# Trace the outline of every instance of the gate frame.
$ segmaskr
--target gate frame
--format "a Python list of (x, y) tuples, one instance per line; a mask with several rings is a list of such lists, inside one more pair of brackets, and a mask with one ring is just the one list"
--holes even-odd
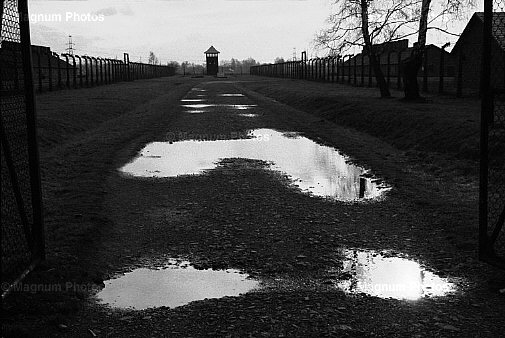
[[(27, 131), (27, 140), (28, 162), (30, 177), (30, 185), (33, 219), (33, 223), (31, 229), (31, 243), (28, 243), (31, 253), (31, 261), (28, 267), (9, 286), (2, 294), (2, 301), (41, 261), (45, 260), (45, 245), (43, 219), (42, 196), (39, 162), (39, 157), (36, 126), (36, 111), (35, 90), (33, 82), (33, 69), (29, 22), (28, 5), (26, 0), (18, 0), (17, 4), (22, 63), (24, 80), (25, 108), (24, 113), (26, 117)], [(2, 6), (2, 15), (4, 10)]]
[[(480, 173), (479, 196), (479, 259), (500, 268), (505, 269), (505, 258), (496, 256), (493, 246), (493, 238), (499, 229), (493, 229), (493, 234), (490, 235), (488, 231), (489, 225), (488, 215), (489, 211), (488, 195), (489, 173), (489, 143), (489, 127), (494, 115), (494, 94), (491, 85), (492, 36), (493, 32), (493, 0), (484, 0), (483, 48), (482, 53), (481, 92), (481, 99), (480, 154)], [(499, 226), (500, 220), (498, 218), (496, 226)]]

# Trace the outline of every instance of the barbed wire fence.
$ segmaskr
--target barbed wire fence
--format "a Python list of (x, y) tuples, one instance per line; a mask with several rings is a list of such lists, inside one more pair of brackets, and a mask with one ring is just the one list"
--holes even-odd
[(175, 67), (168, 65), (150, 64), (138, 62), (131, 62), (130, 57), (128, 53), (124, 53), (123, 60), (114, 59), (84, 55), (70, 54), (63, 53), (59, 54), (51, 51), (49, 47), (33, 46), (31, 48), (32, 52), (34, 75), (33, 79), (37, 92), (51, 91), (61, 89), (66, 89), (90, 87), (111, 84), (123, 81), (131, 81), (143, 79), (150, 79), (175, 75)]
[[(376, 87), (377, 83), (369, 57), (366, 53), (362, 53), (304, 59), (303, 55), (301, 60), (267, 64), (251, 67), (249, 74), (263, 76), (306, 80), (353, 85), (359, 87)], [(424, 93), (443, 94), (452, 95), (457, 97), (468, 96), (477, 96), (480, 90), (479, 85), (474, 76), (475, 70), (471, 65), (469, 52), (461, 49), (450, 53), (445, 50), (448, 44), (442, 46), (428, 45), (424, 55), (422, 68), (418, 76), (419, 87)], [(386, 81), (390, 89), (403, 90), (402, 62), (411, 55), (411, 48), (407, 47), (408, 42), (401, 44), (403, 48), (379, 51), (378, 60)]]
[(41, 189), (36, 129), (34, 88), (33, 87), (27, 0), (6, 0), (2, 2), (1, 23), (0, 59), (1, 77), (0, 86), (1, 126), (1, 247), (2, 254), (1, 265), (2, 299), (10, 292), (15, 285), (45, 257)]
[(505, 269), (505, 233), (503, 229), (505, 216), (505, 89), (501, 84), (503, 80), (505, 71), (505, 3), (501, 0), (485, 0), (484, 25), (483, 31), (482, 78), (481, 146), (480, 199), (479, 256), (483, 260)]

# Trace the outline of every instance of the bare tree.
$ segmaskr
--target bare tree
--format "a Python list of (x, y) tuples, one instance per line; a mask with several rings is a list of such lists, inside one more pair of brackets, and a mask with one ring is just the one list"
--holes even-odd
[[(382, 43), (401, 40), (418, 33), (418, 42), (414, 48), (411, 56), (403, 66), (404, 74), (408, 88), (405, 92), (408, 99), (411, 95), (411, 91), (416, 93), (417, 79), (417, 74), (422, 64), (422, 59), (426, 42), (426, 37), (428, 29), (435, 29), (450, 34), (455, 35), (440, 27), (429, 25), (447, 14), (459, 14), (460, 9), (466, 4), (472, 4), (474, 0), (438, 0), (437, 13), (430, 19), (431, 5), (431, 0), (335, 0), (336, 11), (328, 17), (329, 27), (319, 32), (316, 38), (316, 46), (320, 48), (329, 49), (330, 54), (342, 54), (353, 46), (363, 47), (364, 51), (368, 56), (383, 98), (391, 96), (379, 64), (380, 51), (376, 46)], [(419, 91), (417, 87), (417, 98)]]
[(379, 55), (380, 51), (373, 47), (377, 44), (403, 39), (402, 31), (412, 29), (413, 24), (417, 22), (419, 17), (415, 7), (422, 0), (386, 0), (382, 1), (366, 0), (335, 0), (336, 11), (328, 19), (329, 27), (318, 34), (316, 38), (316, 46), (330, 50), (330, 54), (342, 54), (347, 50), (355, 46), (364, 47), (364, 51), (368, 56), (376, 78), (382, 97), (389, 97), (390, 93), (379, 63)]
[(159, 63), (159, 61), (155, 54), (153, 53), (155, 52), (150, 51), (148, 59), (148, 64), (155, 65)]
[(474, 0), (444, 0), (440, 5), (443, 7), (430, 19), (430, 13), (432, 13), (432, 0), (422, 0), (419, 19), (419, 27), (417, 31), (418, 36), (417, 43), (415, 43), (410, 56), (402, 62), (402, 69), (404, 84), (405, 99), (410, 100), (416, 100), (420, 99), (420, 95), (419, 86), (417, 81), (417, 77), (423, 63), (423, 59), (425, 56), (425, 50), (427, 38), (427, 33), (429, 29), (435, 29), (450, 35), (457, 35), (446, 30), (440, 27), (429, 26), (429, 24), (442, 17), (448, 16), (453, 18), (460, 16), (460, 12), (462, 8), (473, 7), (475, 6)]

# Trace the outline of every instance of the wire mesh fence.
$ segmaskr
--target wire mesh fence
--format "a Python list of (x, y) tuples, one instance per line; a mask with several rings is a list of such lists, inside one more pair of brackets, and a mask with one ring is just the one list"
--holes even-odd
[(480, 255), (481, 259), (505, 268), (505, 233), (503, 229), (505, 214), (505, 90), (501, 84), (505, 76), (505, 3), (501, 1), (485, 0), (484, 22), (483, 75), (482, 121), (481, 140), (482, 144), (481, 165), (480, 227)]
[(10, 286), (36, 262), (44, 257), (44, 244), (40, 184), (35, 125), (35, 104), (34, 100), (31, 63), (29, 49), (30, 44), (27, 5), (26, 1), (7, 0), (2, 2), (0, 54), (1, 78), (0, 84), (1, 128), (1, 245), (2, 254), (1, 267), (2, 298), (10, 291), (4, 286)]

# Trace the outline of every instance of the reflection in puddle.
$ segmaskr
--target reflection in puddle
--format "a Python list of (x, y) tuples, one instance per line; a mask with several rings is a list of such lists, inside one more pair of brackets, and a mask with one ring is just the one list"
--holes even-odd
[(188, 110), (184, 112), (187, 112), (185, 113), (194, 114), (201, 114), (207, 112), (203, 110)]
[[(363, 177), (367, 172), (362, 168), (348, 163), (347, 158), (331, 147), (321, 145), (307, 138), (294, 133), (284, 133), (270, 129), (257, 129), (248, 134), (253, 138), (209, 141), (199, 141), (191, 140), (175, 142), (154, 142), (147, 145), (134, 160), (120, 169), (124, 173), (136, 176), (147, 177), (175, 177), (181, 175), (200, 174), (206, 170), (215, 168), (219, 161), (226, 158), (243, 158), (266, 161), (272, 164), (270, 168), (286, 173), (297, 187), (304, 191), (319, 196), (328, 197), (343, 201), (375, 198), (381, 196), (383, 192), (389, 189), (375, 180), (368, 177)], [(143, 155), (154, 155), (162, 158), (148, 158)]]
[(221, 107), (234, 109), (239, 110), (244, 110), (251, 109), (257, 106), (258, 105), (248, 105), (228, 104), (187, 104), (181, 106), (188, 108), (193, 108), (197, 109), (215, 107)]
[(256, 117), (258, 117), (258, 114), (238, 114), (239, 116), (251, 118)]
[(363, 250), (347, 249), (342, 252), (345, 257), (343, 270), (341, 272), (345, 279), (337, 281), (337, 286), (344, 291), (351, 293), (365, 293), (369, 295), (384, 298), (392, 298), (399, 299), (414, 300), (426, 297), (442, 296), (455, 290), (455, 285), (425, 269), (417, 262), (404, 258), (384, 256), (374, 251)]
[(186, 262), (178, 263), (172, 262), (163, 269), (154, 269), (140, 268), (125, 274), (121, 277), (105, 281), (105, 287), (97, 295), (101, 303), (120, 308), (131, 308), (139, 310), (148, 308), (164, 306), (172, 308), (184, 305), (194, 301), (210, 298), (219, 298), (227, 296), (238, 296), (258, 287), (259, 281), (248, 279), (248, 275), (241, 273), (237, 270), (197, 270)]
[(206, 99), (181, 99), (181, 102), (202, 102), (206, 101)]
[(245, 110), (250, 109), (258, 106), (256, 105), (252, 104), (254, 105), (230, 105), (231, 108), (241, 110)]
[(195, 88), (197, 87), (190, 89), (193, 91), (202, 92), (206, 92), (206, 90), (201, 88)]
[(228, 94), (220, 94), (217, 96), (228, 97), (244, 97), (244, 95), (242, 94), (236, 93), (238, 94), (230, 93)]

